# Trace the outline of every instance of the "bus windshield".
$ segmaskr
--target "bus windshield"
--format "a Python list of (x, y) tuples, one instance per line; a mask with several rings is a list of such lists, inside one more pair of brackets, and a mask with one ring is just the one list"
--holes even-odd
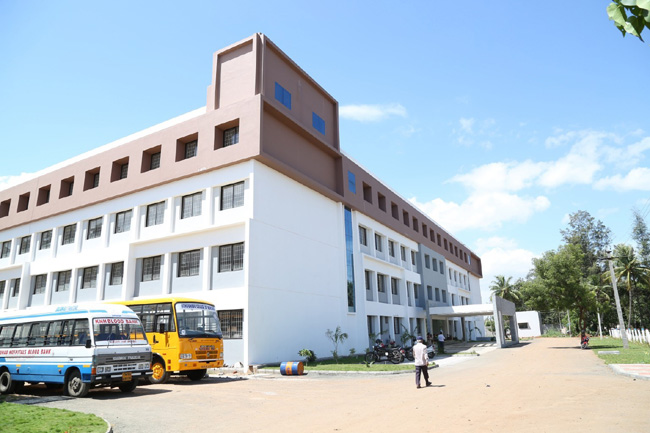
[(117, 318), (93, 318), (93, 330), (95, 342), (106, 342), (112, 344), (131, 343), (135, 340), (142, 340), (147, 341), (141, 322), (137, 319)]
[(179, 331), (180, 338), (222, 338), (222, 333), (219, 320), (214, 306), (207, 304), (192, 302), (180, 302), (175, 305), (177, 322)]

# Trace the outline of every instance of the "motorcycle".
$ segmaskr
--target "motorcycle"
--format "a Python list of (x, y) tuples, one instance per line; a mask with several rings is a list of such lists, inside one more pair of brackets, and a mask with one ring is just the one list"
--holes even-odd
[(586, 335), (582, 335), (581, 338), (581, 342), (580, 344), (582, 349), (587, 349), (588, 347), (589, 337)]
[[(413, 349), (413, 345), (409, 347), (405, 347), (402, 349), (404, 353), (406, 359), (410, 361), (414, 361)], [(429, 360), (433, 359), (434, 358), (436, 354), (435, 349), (433, 346), (427, 346), (426, 350), (427, 350)]]
[(373, 362), (378, 362), (384, 358), (394, 364), (398, 364), (402, 362), (404, 358), (404, 356), (400, 349), (396, 347), (389, 347), (383, 343), (380, 339), (377, 339), (372, 349), (366, 353), (365, 358), (366, 362), (370, 363)]

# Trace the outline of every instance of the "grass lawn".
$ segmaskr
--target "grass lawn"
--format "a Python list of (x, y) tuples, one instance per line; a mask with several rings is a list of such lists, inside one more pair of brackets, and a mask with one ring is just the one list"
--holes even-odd
[[(650, 364), (650, 346), (646, 344), (642, 344), (629, 341), (629, 349), (623, 349), (622, 340), (609, 337), (605, 337), (601, 340), (596, 336), (590, 337), (589, 346), (600, 358), (604, 360), (606, 364)], [(609, 351), (616, 350), (620, 351), (619, 355), (598, 354), (598, 351)]]
[(81, 413), (60, 409), (46, 408), (35, 406), (3, 402), (3, 398), (0, 398), (0, 432), (23, 433), (104, 433), (107, 429), (106, 423), (100, 418), (94, 415)]
[[(382, 362), (366, 365), (364, 361), (364, 356), (357, 356), (340, 357), (338, 363), (332, 359), (319, 360), (315, 363), (306, 364), (303, 360), (305, 371), (367, 371), (405, 371), (403, 370), (413, 371), (415, 367), (411, 364), (393, 364), (389, 362)], [(268, 366), (260, 369), (278, 369), (280, 366)]]

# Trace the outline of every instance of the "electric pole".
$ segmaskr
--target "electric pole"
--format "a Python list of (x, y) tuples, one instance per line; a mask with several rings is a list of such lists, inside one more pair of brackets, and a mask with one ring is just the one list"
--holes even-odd
[(616, 279), (612, 262), (611, 252), (607, 251), (608, 255), (607, 259), (608, 261), (612, 284), (615, 300), (619, 322), (619, 327), (621, 331), (621, 335), (624, 349), (628, 349), (629, 347), (626, 330), (624, 326), (624, 322), (620, 302), (619, 296), (617, 288)]

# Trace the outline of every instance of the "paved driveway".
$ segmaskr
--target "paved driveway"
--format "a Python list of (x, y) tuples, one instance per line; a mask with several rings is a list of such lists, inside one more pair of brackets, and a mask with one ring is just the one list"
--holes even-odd
[(413, 374), (324, 376), (315, 374), (302, 376), (257, 375), (244, 378), (211, 377), (197, 383), (178, 378), (165, 385), (139, 387), (131, 396), (118, 391), (94, 390), (85, 399), (67, 399), (40, 387), (30, 393), (50, 399), (37, 404), (47, 407), (54, 407), (97, 414), (112, 423), (115, 433), (172, 432), (292, 432), (297, 431), (320, 432), (514, 432), (650, 432), (650, 381), (638, 380), (615, 374), (590, 351), (579, 350), (577, 339), (539, 339), (511, 348), (494, 350), (461, 362), (451, 363), (432, 370), (433, 387), (416, 390)]

